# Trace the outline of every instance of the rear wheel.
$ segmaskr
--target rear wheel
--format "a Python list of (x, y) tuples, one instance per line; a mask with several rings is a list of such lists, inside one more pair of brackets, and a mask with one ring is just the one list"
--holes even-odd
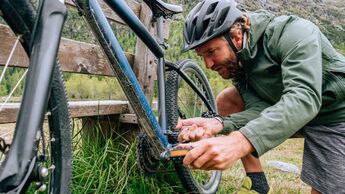
[[(191, 87), (175, 71), (171, 71), (167, 79), (166, 93), (167, 92), (166, 104), (168, 123), (169, 128), (175, 128), (178, 119), (182, 119), (196, 117), (200, 117), (203, 112), (210, 111), (197, 93), (193, 91)], [(179, 162), (175, 162), (174, 165), (177, 173), (185, 189), (190, 193), (214, 193), (216, 192), (221, 179), (221, 171), (211, 171), (193, 170), (185, 166)], [(185, 73), (205, 96), (211, 106), (215, 109), (215, 100), (211, 89), (206, 77), (201, 68), (194, 62), (190, 60), (183, 60), (177, 64), (179, 65), (181, 71)], [(169, 139), (169, 143), (173, 144), (177, 143), (177, 138)]]
[[(45, 121), (36, 131), (35, 145), (36, 161), (32, 172), (26, 182), (24, 188), (30, 192), (37, 191), (47, 191), (50, 193), (70, 193), (71, 173), (71, 131), (69, 114), (65, 89), (60, 67), (57, 62), (54, 67), (51, 85), (51, 90), (46, 112), (46, 117)], [(5, 63), (1, 63), (0, 71), (3, 76), (2, 81), (0, 81), (0, 90), (5, 88), (6, 92), (1, 93), (0, 115), (4, 115), (15, 109), (20, 104), (25, 85), (23, 80), (25, 80), (26, 70), (18, 67), (27, 63), (28, 59), (23, 53), (30, 53), (30, 46), (31, 30), (34, 23), (36, 13), (32, 4), (28, 1), (4, 1), (0, 2), (1, 14), (9, 27), (10, 26), (13, 32), (11, 32), (7, 26), (0, 24), (1, 31), (0, 36), (0, 40), (9, 40), (8, 47), (9, 51), (2, 51), (8, 56)], [(5, 170), (6, 159), (11, 154), (11, 148), (12, 140), (17, 133), (15, 133), (15, 127), (20, 125), (16, 123), (1, 124), (6, 122), (1, 120), (0, 124), (0, 189), (0, 193), (13, 189), (17, 182), (22, 182), (22, 180), (15, 180), (10, 177), (2, 177), (7, 168), (12, 165), (7, 165)], [(16, 118), (16, 116), (8, 115), (12, 118)], [(13, 36), (13, 39), (8, 38)]]

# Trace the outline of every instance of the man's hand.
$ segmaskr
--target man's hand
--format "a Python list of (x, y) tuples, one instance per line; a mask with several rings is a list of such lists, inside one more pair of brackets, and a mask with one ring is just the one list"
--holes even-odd
[(197, 117), (199, 118), (192, 118), (183, 120), (179, 120), (177, 124), (176, 129), (181, 129), (182, 127), (182, 130), (178, 137), (178, 141), (180, 142), (191, 141), (197, 141), (201, 139), (209, 138), (219, 133), (223, 128), (223, 124), (216, 119), (212, 118), (203, 118)]
[(244, 135), (240, 131), (236, 131), (227, 136), (215, 137), (194, 142), (185, 144), (179, 144), (178, 147), (183, 148), (187, 148), (191, 149), (184, 158), (183, 163), (192, 167), (192, 168), (206, 170), (224, 170), (228, 168), (236, 162), (236, 161), (254, 151), (254, 148)]

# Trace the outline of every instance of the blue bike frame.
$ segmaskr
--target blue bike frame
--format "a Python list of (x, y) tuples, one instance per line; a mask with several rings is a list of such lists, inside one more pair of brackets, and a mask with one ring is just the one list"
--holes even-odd
[(163, 16), (156, 18), (158, 37), (159, 42), (153, 37), (142, 23), (129, 7), (124, 0), (104, 0), (122, 19), (136, 34), (145, 44), (156, 57), (158, 60), (157, 72), (158, 86), (158, 111), (159, 119), (157, 120), (129, 63), (103, 12), (97, 0), (77, 0), (77, 4), (82, 9), (80, 10), (88, 22), (95, 36), (98, 40), (110, 63), (113, 70), (129, 101), (138, 117), (138, 120), (153, 145), (152, 148), (155, 154), (154, 155), (158, 157), (160, 153), (171, 147), (163, 131), (167, 130), (167, 123), (165, 101), (165, 65), (178, 73), (201, 98), (207, 106), (209, 110), (215, 111), (206, 98), (184, 72), (180, 71), (178, 67), (165, 62), (163, 48), (159, 45), (163, 45)]
[[(165, 150), (169, 145), (166, 137), (162, 131), (167, 129), (164, 100), (165, 98), (165, 79), (164, 75), (165, 67), (164, 52), (159, 44), (148, 31), (142, 23), (123, 0), (106, 0), (106, 2), (138, 36), (147, 46), (158, 59), (158, 65), (157, 72), (158, 82), (159, 108), (158, 112), (159, 116), (159, 124), (158, 122), (131, 67), (125, 56), (123, 51), (108, 22), (97, 0), (78, 0), (78, 5), (82, 8), (83, 13), (106, 54), (111, 65), (122, 87), (126, 92), (127, 97), (138, 117), (138, 120), (144, 130), (150, 139), (154, 146), (156, 156)], [(157, 20), (159, 21), (161, 26), (164, 20), (161, 18)], [(164, 34), (160, 32), (159, 34)]]

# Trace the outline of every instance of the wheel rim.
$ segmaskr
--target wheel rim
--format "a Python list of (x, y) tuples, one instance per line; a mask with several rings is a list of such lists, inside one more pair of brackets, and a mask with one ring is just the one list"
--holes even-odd
[[(208, 111), (207, 107), (202, 100), (183, 79), (179, 79), (177, 101), (179, 118), (185, 119), (186, 118), (200, 117), (204, 111)], [(211, 193), (217, 190), (219, 179), (221, 172), (212, 170), (213, 171), (208, 171), (193, 169), (185, 167), (192, 177), (192, 180), (196, 187), (199, 193)], [(209, 95), (213, 95), (207, 92), (203, 84), (204, 82), (195, 69), (191, 68), (185, 68), (184, 71), (187, 75), (193, 82), (200, 91), (209, 99), (210, 99)], [(182, 165), (177, 167), (180, 169)]]

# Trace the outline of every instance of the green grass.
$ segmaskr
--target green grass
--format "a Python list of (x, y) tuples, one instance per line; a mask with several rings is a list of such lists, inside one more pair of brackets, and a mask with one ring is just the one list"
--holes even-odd
[[(91, 140), (86, 138), (84, 134), (75, 133), (74, 142), (73, 177), (72, 193), (157, 193), (174, 193), (178, 192), (183, 193), (183, 190), (175, 174), (164, 174), (160, 173), (156, 176), (150, 177), (144, 177), (140, 173), (136, 163), (135, 148), (135, 142), (129, 143), (124, 140), (121, 135), (116, 135), (110, 139), (103, 141), (98, 140), (97, 135)], [(273, 189), (273, 194), (301, 194), (310, 193), (310, 187), (305, 184), (300, 180), (299, 175), (287, 172), (283, 172), (267, 165), (267, 160), (277, 160), (294, 164), (301, 168), (302, 164), (303, 143), (303, 139), (289, 139), (281, 145), (263, 155), (260, 159), (264, 169), (270, 185)], [(222, 180), (218, 193), (224, 194), (233, 193), (241, 184), (241, 180), (245, 175), (241, 163), (237, 162), (234, 166), (223, 172)], [(0, 129), (11, 128), (13, 124), (1, 124)], [(97, 125), (95, 130), (99, 130)]]
[[(262, 165), (264, 170), (270, 186), (274, 194), (303, 194), (310, 193), (310, 187), (304, 183), (300, 179), (300, 175), (289, 172), (284, 172), (273, 167), (267, 164), (267, 161), (272, 160), (278, 160), (284, 162), (293, 164), (297, 166), (301, 169), (302, 165), (303, 143), (304, 140), (300, 138), (293, 139), (289, 139), (284, 143), (263, 155), (260, 159)], [(223, 172), (222, 180), (221, 184), (219, 188), (219, 193), (225, 194), (230, 193), (236, 189), (234, 188), (239, 188), (242, 180), (245, 175), (241, 162), (236, 162), (234, 166), (227, 170)]]
[[(108, 139), (100, 141), (97, 134), (90, 139), (86, 138), (84, 134), (79, 134), (74, 136), (73, 180), (73, 185), (72, 192), (75, 193), (168, 193), (183, 193), (184, 191), (175, 173), (160, 173), (151, 177), (146, 177), (141, 174), (137, 165), (135, 151), (136, 149), (135, 142), (130, 143), (118, 134)], [(288, 139), (285, 143), (270, 151), (260, 158), (270, 185), (273, 189), (273, 193), (278, 194), (289, 194), (310, 193), (310, 188), (299, 179), (299, 175), (287, 172), (283, 172), (268, 165), (266, 161), (271, 160), (277, 160), (294, 164), (301, 168), (302, 163), (303, 139)], [(245, 175), (241, 163), (238, 162), (229, 169), (223, 172), (222, 181), (220, 186), (218, 192), (223, 194), (232, 193), (241, 186), (241, 181)], [(96, 126), (94, 130), (99, 131), (99, 126)]]
[(173, 193), (183, 191), (175, 174), (176, 173), (159, 173), (158, 175), (150, 177), (146, 177), (141, 174), (137, 165), (135, 151), (136, 146), (135, 142), (128, 144), (123, 140), (121, 136), (102, 141), (97, 140), (97, 136), (95, 139), (81, 138), (76, 138), (80, 135), (75, 136), (73, 166), (73, 178), (72, 193), (144, 193)]

